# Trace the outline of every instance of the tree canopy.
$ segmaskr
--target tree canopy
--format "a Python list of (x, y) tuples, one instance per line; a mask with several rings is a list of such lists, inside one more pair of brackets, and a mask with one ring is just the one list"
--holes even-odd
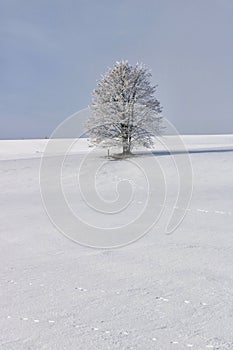
[(139, 145), (146, 147), (150, 147), (153, 143), (153, 137), (160, 134), (162, 129), (161, 124), (162, 122), (160, 102), (156, 99), (155, 94), (157, 85), (151, 86), (151, 74), (143, 64), (130, 65), (127, 61), (122, 61), (116, 63), (101, 79), (93, 93), (93, 99), (91, 107), (91, 115), (88, 121), (89, 134), (93, 142), (107, 146), (122, 145), (122, 154), (130, 154), (134, 146)]

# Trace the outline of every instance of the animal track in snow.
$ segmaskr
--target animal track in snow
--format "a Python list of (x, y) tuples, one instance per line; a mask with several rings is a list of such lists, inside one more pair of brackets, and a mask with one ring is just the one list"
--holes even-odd
[[(194, 347), (194, 344), (188, 343), (181, 343), (176, 340), (172, 341), (170, 341), (170, 344), (176, 345), (180, 344), (187, 347), (187, 348), (191, 348)], [(215, 346), (211, 344), (203, 345), (205, 344), (201, 345), (208, 349), (214, 349), (215, 347)], [(120, 334), (127, 336), (130, 334), (129, 331), (120, 331)], [(56, 323), (55, 320), (49, 319), (45, 322), (47, 322), (50, 324), (54, 324)], [(91, 330), (96, 332), (98, 331), (102, 331), (97, 327), (92, 327)], [(38, 319), (32, 319), (31, 322), (38, 323), (39, 323), (42, 321)], [(103, 333), (107, 334), (111, 334), (111, 331), (109, 330), (102, 330)], [(27, 317), (21, 317), (21, 320), (24, 321), (29, 321), (29, 318)], [(157, 342), (158, 340), (158, 338), (154, 337), (150, 339), (152, 340), (150, 341)], [(166, 301), (167, 300), (168, 302), (168, 299), (164, 298), (161, 297), (160, 300)], [(7, 317), (7, 319), (11, 319), (12, 318), (9, 314)], [(79, 325), (74, 326), (77, 328), (78, 328), (82, 327)], [(183, 302), (190, 303), (190, 301), (186, 300)], [(173, 348), (175, 349), (176, 348), (177, 350), (177, 347)], [(206, 303), (201, 303), (204, 304)]]
[(219, 211), (215, 210), (215, 213), (218, 214), (225, 214), (227, 213), (223, 211)]
[(189, 212), (195, 211), (201, 213), (210, 213), (210, 214), (212, 213), (220, 215), (227, 215), (231, 216), (232, 214), (233, 213), (229, 211), (219, 210), (210, 210), (202, 208), (198, 208), (194, 209), (190, 208), (182, 208), (175, 206), (172, 208), (179, 210), (177, 209), (188, 211), (186, 212), (190, 211)]
[(78, 291), (82, 291), (86, 292), (87, 290), (87, 289), (80, 287), (78, 287), (74, 288), (80, 290)]
[[(210, 210), (197, 208), (196, 210), (197, 212), (206, 213), (211, 213), (223, 215), (230, 215), (231, 217), (232, 213), (230, 212), (219, 210), (214, 210), (212, 211)], [(191, 208), (190, 210), (192, 210)]]
[(163, 301), (168, 302), (170, 300), (166, 298), (161, 298)]
[(202, 209), (197, 209), (197, 211), (205, 213), (209, 212), (207, 211), (209, 210)]
[(158, 297), (158, 295), (155, 299), (167, 302), (169, 301), (169, 299), (161, 297)]
[[(20, 320), (23, 321), (30, 321), (28, 317), (21, 317)], [(32, 319), (31, 322), (38, 323), (41, 321), (38, 319)], [(48, 319), (50, 320), (45, 321), (52, 324), (55, 323), (55, 320), (54, 320)], [(9, 319), (11, 319), (11, 316), (6, 317)]]

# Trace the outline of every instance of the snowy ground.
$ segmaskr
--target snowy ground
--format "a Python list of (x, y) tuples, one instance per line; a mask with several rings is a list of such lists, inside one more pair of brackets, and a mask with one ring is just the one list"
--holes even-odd
[[(0, 190), (1, 194), (0, 259), (1, 268), (0, 273), (0, 350), (96, 350), (133, 349), (137, 350), (204, 349), (233, 349), (233, 161), (233, 135), (214, 136), (185, 136), (184, 139), (190, 152), (193, 169), (193, 196), (184, 221), (172, 235), (164, 235), (161, 229), (163, 222), (159, 222), (149, 233), (137, 242), (120, 249), (100, 250), (84, 247), (74, 243), (59, 233), (52, 225), (45, 212), (41, 201), (39, 185), (39, 171), (40, 159), (47, 141), (43, 140), (0, 141)], [(89, 148), (86, 140), (82, 140), (68, 160), (64, 175), (68, 190), (72, 194), (71, 178), (73, 166)], [(157, 153), (160, 161), (168, 175), (168, 182), (172, 188), (174, 173), (170, 167), (169, 154)], [(116, 171), (121, 171), (120, 176), (127, 176), (128, 168), (123, 165)], [(104, 192), (105, 177), (99, 182), (100, 190)], [(143, 161), (148, 165), (151, 159), (144, 154)], [(109, 162), (109, 167), (117, 167), (116, 162)], [(173, 190), (167, 199), (172, 203)], [(178, 151), (175, 157), (183, 157)], [(75, 203), (79, 209), (79, 199)], [(134, 206), (141, 204), (139, 199)]]

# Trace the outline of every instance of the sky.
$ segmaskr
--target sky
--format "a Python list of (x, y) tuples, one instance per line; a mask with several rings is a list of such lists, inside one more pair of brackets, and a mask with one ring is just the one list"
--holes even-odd
[(132, 64), (142, 62), (152, 71), (152, 84), (158, 84), (156, 96), (163, 107), (163, 114), (177, 129), (182, 134), (190, 134), (233, 133), (233, 0), (91, 0), (0, 0), (0, 139), (42, 138), (49, 137), (56, 126), (69, 116), (91, 104), (92, 92), (102, 74), (117, 61), (127, 60)]

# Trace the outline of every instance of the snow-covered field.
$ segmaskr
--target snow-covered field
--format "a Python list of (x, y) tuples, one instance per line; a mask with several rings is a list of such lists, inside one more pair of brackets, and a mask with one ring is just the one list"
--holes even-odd
[[(136, 242), (122, 248), (98, 250), (76, 244), (58, 232), (46, 214), (41, 200), (39, 182), (40, 160), (48, 140), (0, 141), (0, 191), (1, 195), (0, 258), (0, 294), (0, 350), (96, 350), (133, 349), (137, 350), (204, 349), (233, 349), (233, 135), (183, 136), (190, 154), (193, 171), (193, 196), (184, 220), (172, 235), (163, 234), (163, 217), (149, 233)], [(90, 149), (87, 139), (81, 139), (68, 158), (64, 173), (64, 181), (68, 195), (76, 210), (82, 210), (81, 199), (74, 192), (74, 167)], [(105, 159), (106, 163), (97, 184), (102, 195), (111, 198), (110, 183), (117, 179), (113, 176), (129, 179), (132, 173), (126, 160), (121, 160), (117, 162)], [(157, 150), (157, 156), (166, 174), (169, 189), (167, 203), (172, 205), (177, 185), (170, 160), (171, 156)], [(143, 203), (139, 192), (130, 213), (135, 212)], [(148, 169), (152, 159), (144, 154), (140, 157)], [(175, 159), (184, 156), (174, 145)], [(92, 213), (86, 217), (98, 221), (98, 213)], [(148, 208), (152, 216), (154, 208)], [(140, 185), (143, 190), (143, 181)]]

